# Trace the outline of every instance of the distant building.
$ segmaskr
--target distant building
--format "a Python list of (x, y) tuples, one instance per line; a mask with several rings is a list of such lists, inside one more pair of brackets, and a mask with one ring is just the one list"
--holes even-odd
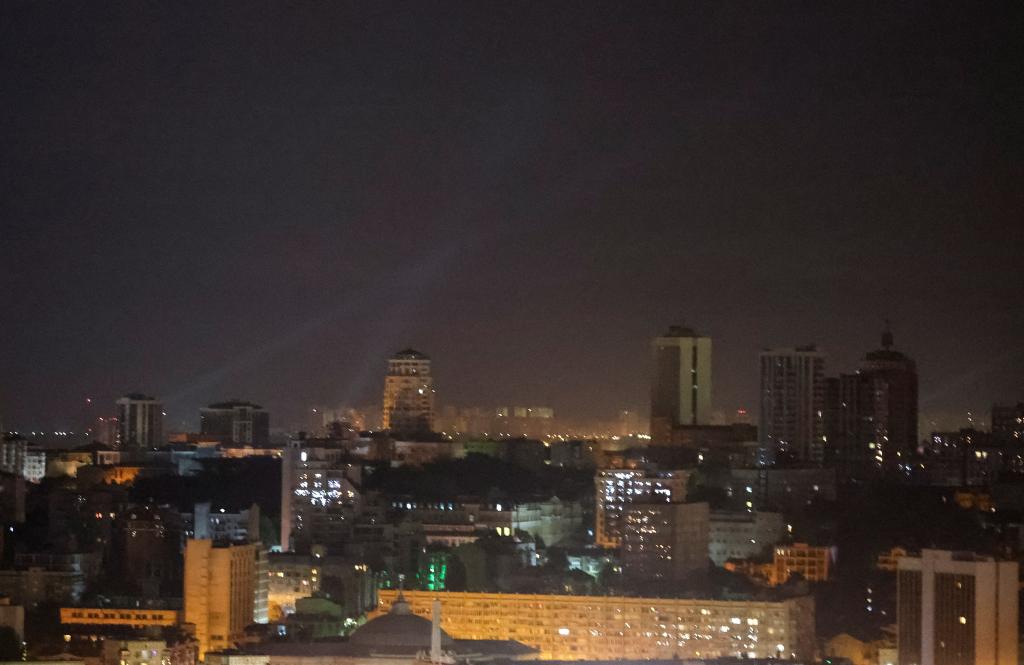
[(10, 598), (5, 596), (0, 596), (0, 627), (6, 627), (13, 630), (19, 639), (24, 640), (24, 607), (16, 604), (12, 604)]
[(1019, 564), (1015, 561), (999, 561), (971, 554), (932, 550), (923, 550), (920, 557), (900, 557), (897, 566), (898, 648), (900, 665), (1018, 665), (1018, 586)]
[(1011, 406), (993, 405), (991, 412), (991, 430), (993, 438), (1000, 443), (1019, 446), (1024, 445), (1024, 403), (1020, 402)]
[(97, 417), (92, 428), (92, 439), (112, 449), (116, 449), (120, 448), (120, 428), (118, 419), (112, 416), (110, 417)]
[(308, 552), (312, 545), (325, 545), (333, 554), (346, 540), (352, 527), (352, 521), (359, 508), (361, 497), (357, 484), (362, 468), (347, 461), (345, 449), (325, 447), (307, 439), (295, 439), (288, 443), (282, 453), (281, 547), (283, 551)]
[[(406, 591), (403, 595), (415, 615), (429, 617), (435, 598), (441, 603), (441, 627), (455, 639), (518, 640), (539, 651), (540, 660), (622, 660), (632, 662), (647, 660), (709, 659), (722, 657), (802, 659), (809, 663), (815, 651), (813, 598), (796, 598), (780, 602), (665, 598)], [(398, 591), (380, 590), (380, 611), (386, 611), (395, 601)]]
[(761, 401), (759, 437), (762, 446), (779, 456), (812, 463), (821, 463), (823, 459), (825, 436), (824, 426), (825, 386), (824, 370), (825, 356), (814, 345), (802, 347), (766, 350), (760, 354), (761, 376)]
[(191, 539), (186, 542), (185, 557), (184, 605), (184, 622), (196, 625), (195, 635), (199, 643), (199, 658), (202, 659), (207, 651), (230, 648), (243, 637), (245, 628), (252, 623), (267, 623), (267, 583), (266, 555), (259, 543), (235, 544)]
[(46, 452), (41, 448), (31, 443), (26, 439), (17, 435), (9, 434), (4, 436), (0, 446), (0, 471), (13, 474), (20, 477), (29, 482), (38, 483), (45, 477), (46, 469)]
[(679, 581), (693, 573), (707, 570), (709, 566), (708, 550), (709, 508), (707, 503), (665, 503), (637, 504), (626, 505), (623, 535), (621, 539), (621, 561), (625, 575), (638, 579), (672, 582)]
[(710, 424), (712, 403), (711, 338), (698, 334), (688, 327), (671, 326), (665, 335), (655, 338), (652, 344), (653, 364), (653, 376), (651, 392), (651, 411), (650, 434), (654, 443), (664, 443), (670, 440), (672, 427)]
[(9, 597), (12, 603), (33, 609), (43, 604), (55, 603), (60, 604), (76, 603), (80, 601), (90, 583), (98, 577), (100, 558), (98, 554), (86, 553), (58, 554), (25, 552), (16, 554), (11, 568), (0, 570), (0, 595)]
[(805, 543), (796, 543), (788, 545), (777, 545), (773, 551), (773, 560), (769, 571), (768, 580), (771, 587), (785, 584), (793, 574), (799, 574), (808, 582), (823, 582), (830, 579), (834, 553), (833, 548), (812, 546)]
[(430, 357), (412, 349), (404, 349), (388, 360), (388, 366), (383, 395), (382, 428), (400, 434), (427, 434), (434, 430), (434, 392)]
[(816, 500), (835, 501), (837, 496), (837, 481), (835, 469), (829, 468), (780, 468), (731, 469), (726, 489), (731, 495), (744, 497), (745, 508), (756, 510), (792, 510), (803, 507)]
[(630, 504), (669, 503), (680, 503), (685, 501), (689, 473), (681, 470), (671, 471), (655, 471), (614, 469), (598, 471), (594, 479), (596, 504), (595, 517), (595, 543), (603, 547), (618, 547), (621, 543), (626, 511)]
[(164, 639), (132, 639), (122, 640), (110, 638), (104, 640), (100, 665), (193, 665), (197, 662), (198, 652), (196, 641), (188, 636), (183, 635), (171, 642)]
[(155, 398), (134, 392), (117, 400), (117, 419), (119, 426), (119, 438), (122, 449), (147, 449), (157, 447), (164, 444), (163, 419), (163, 404)]
[(182, 514), (187, 537), (198, 539), (210, 539), (216, 541), (245, 542), (255, 542), (260, 540), (260, 513), (258, 505), (254, 504), (247, 509), (229, 513), (225, 508), (213, 509), (210, 502), (196, 503), (193, 512)]
[(25, 480), (22, 476), (4, 471), (0, 471), (0, 526), (22, 523), (26, 520), (26, 489)]
[(847, 473), (855, 473), (898, 464), (915, 453), (918, 446), (918, 380), (915, 362), (901, 352), (893, 350), (893, 336), (887, 328), (882, 337), (882, 348), (866, 354), (856, 374), (841, 374), (837, 379), (828, 379), (826, 406), (826, 425), (828, 458)]
[(337, 556), (319, 556), (311, 554), (269, 553), (268, 558), (268, 616), (271, 621), (277, 621), (287, 615), (295, 612), (297, 599), (325, 593), (341, 606), (344, 616), (356, 619), (377, 605), (377, 580), (367, 564), (349, 558)]
[(235, 400), (212, 404), (200, 410), (201, 435), (217, 440), (225, 444), (248, 445), (256, 447), (266, 447), (269, 443), (269, 414), (264, 408), (251, 402)]
[(708, 555), (715, 565), (722, 566), (730, 559), (749, 559), (759, 556), (768, 548), (773, 546), (785, 536), (786, 526), (782, 513), (773, 512), (749, 511), (715, 511), (710, 514), (709, 524)]

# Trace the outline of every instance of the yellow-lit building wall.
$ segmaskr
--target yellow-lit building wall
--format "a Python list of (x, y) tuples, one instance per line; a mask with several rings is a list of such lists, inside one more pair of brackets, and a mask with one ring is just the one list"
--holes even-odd
[(143, 609), (133, 608), (126, 609), (112, 608), (96, 608), (66, 607), (60, 609), (60, 619), (62, 624), (95, 625), (113, 625), (137, 627), (154, 626), (173, 626), (178, 624), (180, 619), (180, 613), (176, 610)]
[[(814, 657), (800, 650), (813, 651), (813, 609), (803, 600), (778, 602), (718, 601), (619, 597), (405, 591), (404, 595), (415, 614), (430, 618), (433, 599), (440, 598), (442, 628), (456, 639), (516, 640), (539, 650), (539, 658), (565, 660), (709, 658), (724, 657)], [(378, 614), (388, 610), (397, 595), (395, 590), (380, 590)]]

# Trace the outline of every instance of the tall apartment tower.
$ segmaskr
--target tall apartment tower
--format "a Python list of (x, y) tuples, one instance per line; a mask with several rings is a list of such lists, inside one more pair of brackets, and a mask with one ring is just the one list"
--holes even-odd
[(388, 360), (388, 370), (384, 385), (382, 419), (382, 428), (400, 435), (410, 435), (430, 433), (434, 425), (434, 393), (430, 358), (424, 354), (412, 349), (404, 349)]
[(668, 442), (671, 438), (671, 431), (674, 427), (709, 424), (711, 413), (711, 361), (712, 343), (710, 337), (698, 334), (688, 327), (671, 326), (665, 335), (655, 338), (652, 343), (653, 367), (650, 432), (653, 442), (658, 443)]
[(897, 563), (898, 662), (902, 665), (1016, 665), (1018, 661), (1018, 563), (1014, 561), (999, 561), (975, 555), (924, 549), (920, 558), (902, 557)]
[(117, 400), (117, 420), (119, 424), (121, 449), (140, 449), (157, 447), (164, 443), (163, 424), (163, 405), (156, 398), (138, 393), (131, 393)]
[(316, 446), (313, 440), (297, 439), (289, 442), (282, 451), (281, 544), (282, 551), (307, 553), (313, 545), (323, 545), (331, 552), (340, 549), (350, 533), (354, 517), (360, 507), (361, 497), (356, 481), (362, 469), (347, 461), (348, 450), (337, 447)]
[(184, 603), (184, 621), (195, 625), (200, 659), (208, 652), (232, 648), (244, 635), (244, 629), (254, 623), (267, 623), (268, 573), (266, 555), (260, 543), (223, 543), (205, 539), (191, 539), (186, 542), (185, 557)]
[(760, 354), (761, 382), (759, 439), (762, 446), (776, 455), (810, 463), (822, 463), (825, 442), (824, 421), (825, 396), (824, 355), (813, 345), (800, 347), (765, 350)]
[(867, 353), (855, 374), (841, 374), (838, 379), (829, 379), (826, 413), (827, 448), (831, 459), (847, 474), (894, 464), (913, 453), (918, 445), (918, 379), (915, 362), (904, 354), (893, 349), (893, 337), (888, 328), (882, 333), (881, 348)]
[(621, 561), (626, 575), (635, 579), (654, 579), (668, 582), (679, 581), (691, 573), (706, 571), (709, 566), (709, 532), (710, 516), (708, 503), (662, 503), (640, 504), (635, 503), (626, 507), (623, 532), (621, 542)]
[(659, 471), (612, 469), (598, 471), (595, 477), (595, 541), (598, 546), (612, 548), (620, 546), (625, 527), (626, 514), (632, 504), (681, 503), (685, 501), (689, 472), (683, 470)]
[(201, 434), (217, 439), (226, 444), (250, 445), (256, 447), (265, 447), (269, 442), (269, 413), (262, 407), (251, 402), (232, 400), (231, 401), (212, 404), (200, 410)]

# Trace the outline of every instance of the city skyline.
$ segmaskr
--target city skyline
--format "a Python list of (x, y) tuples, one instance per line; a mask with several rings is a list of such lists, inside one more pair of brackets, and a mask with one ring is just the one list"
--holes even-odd
[(164, 399), (172, 421), (211, 401), (246, 394), (290, 423), (310, 404), (375, 402), (382, 357), (409, 344), (436, 357), (439, 393), (449, 404), (539, 402), (586, 419), (647, 403), (647, 341), (671, 321), (689, 321), (716, 339), (716, 402), (726, 411), (757, 404), (756, 353), (762, 348), (815, 342), (829, 354), (832, 370), (850, 370), (888, 317), (900, 343), (920, 363), (922, 414), (962, 414), (1023, 393), (1018, 290), (1020, 115), (1018, 12), (1007, 7), (954, 4), (932, 11), (893, 6), (834, 13), (789, 7), (652, 6), (644, 12), (598, 3), (508, 12), (460, 11), (443, 20), (425, 7), (378, 14), (365, 8), (286, 12), (209, 4), (190, 16), (150, 16), (142, 6), (86, 10), (74, 18), (53, 4), (0, 7), (11, 36), (3, 42), (0, 93), (12, 100), (0, 129), (6, 156), (0, 309), (11, 322), (0, 330), (0, 414), (15, 426), (48, 426), (85, 403), (141, 389)]

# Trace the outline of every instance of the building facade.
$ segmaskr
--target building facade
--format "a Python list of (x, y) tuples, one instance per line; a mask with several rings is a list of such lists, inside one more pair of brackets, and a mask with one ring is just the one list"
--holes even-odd
[(212, 404), (200, 410), (201, 435), (220, 441), (225, 444), (246, 445), (263, 448), (269, 444), (269, 414), (262, 406), (246, 401), (233, 400)]
[(195, 636), (199, 643), (199, 659), (208, 651), (229, 648), (243, 637), (245, 628), (252, 623), (267, 623), (267, 584), (266, 554), (259, 543), (237, 544), (191, 539), (187, 541), (185, 553), (184, 621), (195, 625)]
[(1018, 588), (1019, 563), (1013, 561), (999, 561), (970, 554), (923, 549), (920, 557), (903, 557), (898, 560), (897, 575), (898, 652), (900, 665), (1016, 665), (1018, 661)]
[(712, 388), (711, 362), (712, 342), (710, 337), (698, 334), (688, 327), (671, 326), (666, 334), (655, 338), (652, 343), (653, 371), (651, 398), (650, 435), (655, 443), (670, 442), (672, 429), (681, 426), (710, 425)]
[(595, 543), (603, 547), (617, 547), (621, 545), (626, 509), (631, 503), (681, 503), (685, 501), (689, 473), (681, 470), (667, 471), (657, 471), (614, 469), (598, 471), (595, 477)]
[[(808, 597), (778, 602), (750, 601), (722, 601), (626, 597), (405, 591), (403, 595), (417, 616), (430, 617), (434, 599), (441, 600), (441, 627), (455, 639), (515, 640), (538, 650), (540, 660), (584, 660), (706, 659), (723, 657), (809, 659), (814, 655), (814, 601)], [(395, 590), (381, 590), (379, 611), (386, 612), (399, 594)]]
[(723, 566), (729, 559), (748, 559), (757, 557), (784, 537), (786, 530), (785, 521), (781, 513), (756, 511), (715, 511), (710, 514), (708, 548), (709, 558), (718, 566)]
[(41, 448), (31, 443), (26, 439), (17, 435), (5, 435), (0, 443), (0, 470), (20, 477), (29, 482), (38, 483), (46, 476), (46, 452)]
[(134, 392), (117, 400), (117, 420), (119, 428), (120, 446), (124, 449), (147, 449), (157, 447), (164, 443), (163, 420), (163, 404), (155, 398)]
[(678, 581), (695, 572), (708, 571), (709, 507), (707, 503), (662, 503), (658, 504), (631, 504), (626, 508), (624, 530), (621, 542), (621, 558), (624, 574), (632, 578)]
[(382, 410), (382, 428), (395, 433), (409, 435), (431, 433), (434, 428), (434, 391), (431, 373), (431, 361), (428, 356), (412, 349), (404, 349), (388, 360), (388, 370), (385, 379)]
[(777, 456), (817, 464), (823, 461), (825, 439), (824, 422), (825, 395), (824, 354), (812, 346), (766, 350), (760, 354), (761, 380), (759, 440), (762, 446)]
[(323, 545), (330, 549), (340, 549), (352, 526), (352, 521), (360, 506), (361, 497), (354, 479), (360, 475), (360, 468), (346, 461), (345, 449), (318, 446), (307, 440), (295, 439), (287, 444), (282, 453), (281, 547), (283, 551), (297, 551), (308, 552), (312, 545)]

